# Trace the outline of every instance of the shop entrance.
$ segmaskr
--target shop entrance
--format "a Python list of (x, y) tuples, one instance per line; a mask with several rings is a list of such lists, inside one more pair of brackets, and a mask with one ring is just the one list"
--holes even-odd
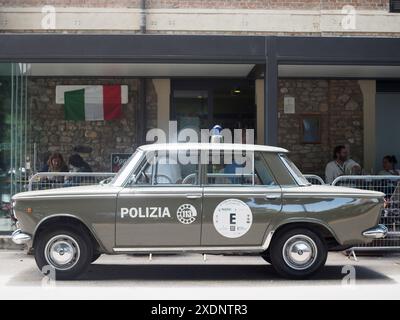
[(204, 79), (197, 80), (189, 79), (172, 80), (172, 88), (171, 119), (177, 121), (179, 130), (187, 128), (191, 128), (197, 131), (201, 129), (209, 129), (218, 124), (227, 129), (256, 129), (256, 123), (255, 80), (242, 79), (214, 79), (216, 80)]

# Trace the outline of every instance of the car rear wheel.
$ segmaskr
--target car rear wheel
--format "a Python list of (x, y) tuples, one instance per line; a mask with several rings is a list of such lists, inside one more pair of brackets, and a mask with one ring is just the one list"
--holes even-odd
[(54, 230), (41, 234), (35, 246), (35, 258), (38, 268), (44, 273), (54, 269), (56, 280), (67, 280), (74, 279), (85, 271), (92, 261), (93, 253), (93, 247), (89, 238), (85, 233), (73, 229), (65, 228), (66, 229)]
[(316, 233), (308, 229), (299, 228), (289, 230), (277, 235), (277, 238), (272, 241), (270, 251), (270, 260), (275, 270), (281, 275), (287, 278), (298, 279), (306, 278), (318, 272), (325, 265), (328, 250), (323, 238)]

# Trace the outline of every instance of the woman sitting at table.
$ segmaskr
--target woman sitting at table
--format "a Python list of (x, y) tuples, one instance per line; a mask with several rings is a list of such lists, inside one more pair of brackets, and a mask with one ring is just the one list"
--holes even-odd
[[(69, 172), (68, 167), (65, 162), (61, 154), (61, 153), (56, 152), (52, 154), (51, 154), (47, 162), (47, 172)], [(41, 184), (63, 183), (64, 181), (64, 176), (54, 176), (50, 175), (41, 180)]]

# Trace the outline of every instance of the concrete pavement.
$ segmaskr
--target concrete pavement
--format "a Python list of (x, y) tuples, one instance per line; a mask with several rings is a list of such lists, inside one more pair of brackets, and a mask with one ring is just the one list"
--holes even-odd
[(0, 251), (0, 299), (15, 298), (33, 298), (56, 299), (67, 298), (150, 299), (240, 299), (315, 298), (319, 299), (330, 298), (340, 299), (353, 298), (400, 298), (400, 255), (392, 255), (380, 257), (368, 257), (358, 256), (358, 261), (351, 260), (340, 253), (330, 253), (325, 271), (311, 279), (304, 281), (290, 281), (279, 278), (271, 266), (258, 257), (218, 256), (208, 255), (206, 262), (201, 255), (193, 254), (182, 256), (154, 256), (150, 262), (147, 256), (102, 256), (79, 280), (54, 283), (43, 277), (37, 270), (34, 259), (21, 251)]

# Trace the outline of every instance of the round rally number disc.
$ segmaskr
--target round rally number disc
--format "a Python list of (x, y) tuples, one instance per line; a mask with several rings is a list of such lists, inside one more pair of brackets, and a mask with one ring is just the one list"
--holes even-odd
[(218, 233), (225, 237), (230, 238), (238, 238), (242, 236), (248, 232), (252, 224), (253, 220), (252, 212), (250, 208), (247, 204), (240, 200), (236, 199), (228, 199), (223, 201), (215, 208), (213, 216), (213, 222), (214, 226)]

